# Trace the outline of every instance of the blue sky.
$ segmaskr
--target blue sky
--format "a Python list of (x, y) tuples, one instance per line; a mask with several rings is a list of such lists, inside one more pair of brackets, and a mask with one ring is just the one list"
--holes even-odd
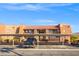
[(9, 24), (16, 25), (20, 24), (33, 25), (53, 25), (57, 24), (62, 23), (70, 24), (72, 28), (72, 31), (75, 32), (79, 32), (79, 4), (75, 3), (77, 4), (73, 3), (48, 3), (50, 4), (44, 3), (34, 3), (36, 4), (32, 3), (3, 3), (5, 4), (1, 3), (0, 6), (0, 23), (3, 24)]

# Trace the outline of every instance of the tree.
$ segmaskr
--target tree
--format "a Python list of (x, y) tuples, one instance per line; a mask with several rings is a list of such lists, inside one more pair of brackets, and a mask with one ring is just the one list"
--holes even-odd
[(79, 39), (79, 36), (77, 35), (72, 35), (71, 38), (71, 42), (73, 42)]

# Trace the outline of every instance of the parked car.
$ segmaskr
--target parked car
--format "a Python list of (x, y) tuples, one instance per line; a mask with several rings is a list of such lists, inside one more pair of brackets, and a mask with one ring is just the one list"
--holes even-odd
[(37, 43), (37, 42), (36, 38), (27, 38), (25, 42), (24, 40), (24, 43), (21, 45), (19, 45), (23, 48), (27, 48), (34, 47), (32, 48), (36, 47)]
[(75, 40), (77, 41), (71, 42), (71, 45), (76, 46), (78, 46), (79, 48), (79, 40)]

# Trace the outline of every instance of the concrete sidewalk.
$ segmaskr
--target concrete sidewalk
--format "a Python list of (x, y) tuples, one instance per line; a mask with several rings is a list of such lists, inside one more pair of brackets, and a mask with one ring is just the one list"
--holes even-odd
[(40, 45), (35, 47), (37, 48), (18, 48), (17, 45), (0, 45), (0, 48), (5, 48), (5, 47), (9, 48), (22, 49), (79, 49), (79, 47), (72, 46), (62, 45)]

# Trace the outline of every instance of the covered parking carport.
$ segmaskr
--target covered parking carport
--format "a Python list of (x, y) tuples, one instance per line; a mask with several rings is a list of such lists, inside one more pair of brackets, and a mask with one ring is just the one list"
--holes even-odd
[[(71, 36), (71, 34), (0, 34), (0, 38), (2, 36), (14, 36), (14, 37), (18, 36), (20, 38), (20, 42), (25, 39), (27, 38), (25, 37), (29, 38), (27, 37), (33, 37), (37, 39), (38, 46), (40, 41), (40, 36), (45, 36), (46, 37), (45, 40), (46, 38), (45, 42), (49, 41), (49, 36), (59, 36), (59, 40), (58, 38), (57, 42), (61, 42), (64, 43), (65, 36)], [(15, 42), (14, 43), (14, 39), (12, 42), (13, 46)], [(70, 44), (70, 39), (69, 42)], [(53, 42), (55, 41), (50, 41)]]

